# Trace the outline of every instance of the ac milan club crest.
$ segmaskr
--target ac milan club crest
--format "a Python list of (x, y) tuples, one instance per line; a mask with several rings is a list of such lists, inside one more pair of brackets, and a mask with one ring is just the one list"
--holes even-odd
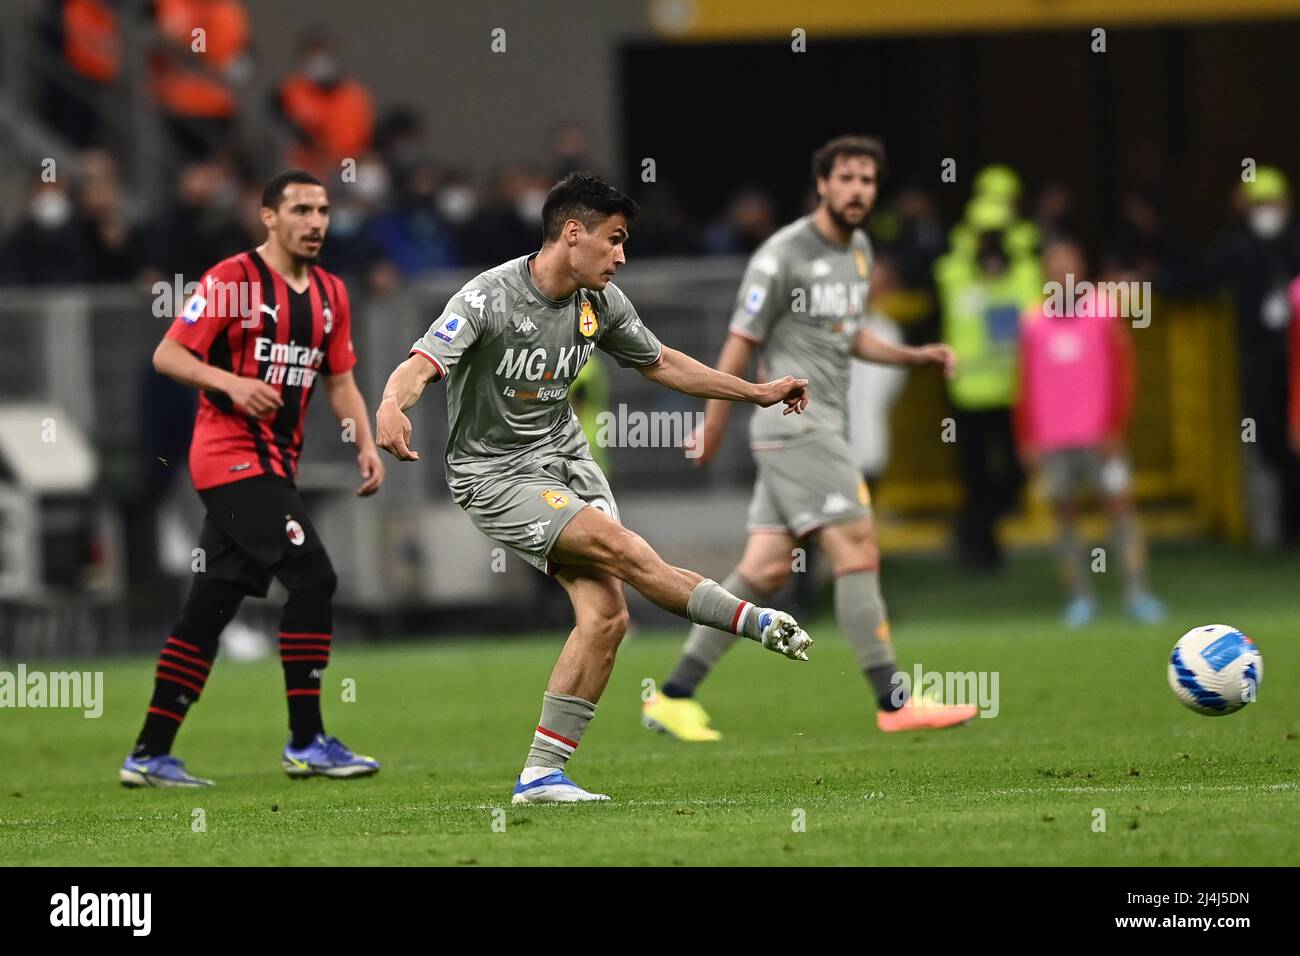
[(301, 546), (305, 540), (305, 532), (301, 524), (288, 515), (286, 515), (286, 522), (285, 529), (287, 537), (290, 543), (295, 546)]

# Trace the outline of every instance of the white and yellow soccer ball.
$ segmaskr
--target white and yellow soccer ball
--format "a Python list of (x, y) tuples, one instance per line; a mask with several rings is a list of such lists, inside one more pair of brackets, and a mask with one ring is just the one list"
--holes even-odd
[(1184, 634), (1176, 643), (1171, 654), (1168, 667), (1169, 684), (1180, 701), (1189, 708), (1203, 715), (1222, 716), (1234, 713), (1254, 701), (1262, 678), (1262, 656), (1252, 639), (1232, 626), (1219, 624), (1197, 627)]

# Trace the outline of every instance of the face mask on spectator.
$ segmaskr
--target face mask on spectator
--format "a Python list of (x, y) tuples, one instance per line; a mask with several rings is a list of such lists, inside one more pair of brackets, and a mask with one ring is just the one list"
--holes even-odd
[(325, 52), (318, 52), (310, 55), (303, 61), (302, 71), (312, 82), (326, 86), (335, 84), (339, 81), (341, 73), (341, 66), (337, 58), (332, 54)]
[(1248, 214), (1248, 221), (1251, 229), (1259, 238), (1270, 239), (1275, 237), (1282, 232), (1285, 227), (1287, 218), (1286, 211), (1282, 206), (1274, 204), (1264, 204), (1253, 207)]
[(56, 190), (44, 190), (32, 199), (30, 207), (31, 218), (40, 228), (51, 231), (60, 228), (70, 220), (72, 213), (72, 204), (64, 192)]
[(545, 191), (534, 189), (526, 192), (517, 200), (515, 208), (520, 218), (529, 223), (540, 223), (547, 195)]
[(473, 188), (467, 185), (453, 185), (441, 191), (438, 197), (438, 205), (440, 213), (449, 223), (462, 223), (470, 219), (477, 210), (477, 197)]

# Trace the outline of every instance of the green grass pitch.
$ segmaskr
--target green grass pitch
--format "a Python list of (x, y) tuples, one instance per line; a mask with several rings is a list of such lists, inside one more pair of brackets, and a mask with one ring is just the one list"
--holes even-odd
[[(384, 761), (382, 774), (363, 781), (288, 780), (278, 768), (285, 720), (278, 662), (219, 663), (176, 748), (193, 771), (218, 779), (216, 790), (128, 791), (116, 784), (116, 770), (139, 725), (152, 674), (151, 660), (115, 660), (105, 665), (105, 714), (92, 720), (70, 711), (0, 710), (5, 771), (0, 789), (0, 864), (250, 865), (826, 864), (1297, 864), (1300, 856), (1300, 706), (1298, 561), (1203, 547), (1157, 551), (1154, 580), (1174, 611), (1168, 625), (1132, 627), (1117, 614), (1114, 587), (1102, 589), (1106, 614), (1093, 628), (1072, 634), (1056, 626), (1059, 595), (1044, 556), (1019, 558), (997, 579), (965, 577), (936, 561), (887, 562), (884, 581), (902, 667), (999, 672), (1000, 714), (948, 732), (891, 735), (876, 732), (865, 686), (830, 617), (815, 619), (812, 663), (795, 664), (747, 643), (737, 646), (700, 694), (726, 738), (720, 744), (682, 745), (639, 726), (641, 681), (664, 678), (685, 631), (639, 632), (625, 644), (599, 712), (570, 768), (577, 782), (615, 797), (604, 805), (511, 808), (508, 795), (538, 713), (541, 691), (562, 637), (339, 647), (326, 679), (326, 722), (345, 742)], [(1179, 706), (1166, 684), (1165, 663), (1175, 637), (1194, 625), (1223, 622), (1243, 628), (1257, 640), (1265, 660), (1259, 702), (1228, 718), (1202, 718)], [(339, 701), (343, 678), (356, 680), (356, 702)], [(195, 810), (202, 809), (206, 831), (194, 832)], [(101, 664), (30, 665), (48, 670)]]

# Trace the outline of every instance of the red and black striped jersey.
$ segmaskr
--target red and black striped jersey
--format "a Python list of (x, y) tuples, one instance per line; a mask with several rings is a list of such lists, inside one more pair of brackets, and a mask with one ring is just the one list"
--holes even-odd
[(166, 334), (204, 361), (243, 377), (255, 377), (279, 389), (284, 405), (274, 414), (261, 420), (236, 409), (226, 393), (202, 391), (190, 449), (190, 470), (195, 487), (200, 490), (258, 475), (275, 474), (294, 480), (301, 452), (306, 411), (318, 376), (348, 373), (356, 364), (351, 337), (350, 307), (343, 281), (319, 267), (310, 267), (308, 288), (294, 292), (254, 249), (226, 259), (209, 270)]

